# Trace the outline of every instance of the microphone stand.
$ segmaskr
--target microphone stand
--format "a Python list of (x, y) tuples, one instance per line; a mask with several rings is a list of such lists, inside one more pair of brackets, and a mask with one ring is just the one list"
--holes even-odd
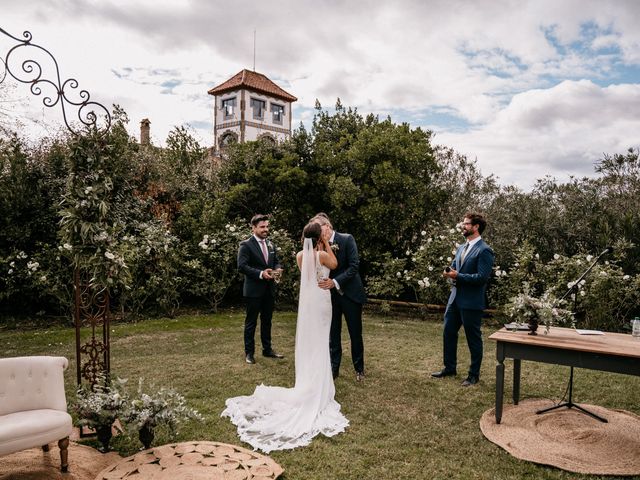
[[(577, 404), (573, 403), (572, 398), (573, 388), (574, 368), (572, 365), (570, 368), (569, 391), (568, 400), (557, 405), (536, 411), (536, 414), (541, 414), (561, 408), (574, 408), (604, 423), (608, 423), (608, 420), (584, 408)], [(609, 247), (599, 254), (593, 262), (571, 286), (559, 300), (558, 303), (563, 300), (573, 292), (574, 311), (577, 310), (577, 296), (580, 282), (586, 277), (598, 262), (602, 256), (612, 251), (612, 247)]]

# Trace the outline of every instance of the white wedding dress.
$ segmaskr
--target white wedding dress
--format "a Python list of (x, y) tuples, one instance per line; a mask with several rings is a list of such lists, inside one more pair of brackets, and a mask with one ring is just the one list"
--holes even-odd
[(221, 415), (229, 417), (236, 426), (241, 440), (266, 453), (308, 445), (318, 433), (330, 437), (344, 431), (349, 422), (340, 411), (340, 404), (334, 400), (335, 390), (330, 362), (329, 337), (332, 310), (330, 292), (317, 287), (317, 278), (328, 278), (330, 270), (319, 263), (319, 253), (314, 251), (311, 239), (305, 239), (302, 264), (300, 293), (295, 342), (295, 386), (291, 388), (259, 385), (251, 396), (242, 396), (226, 399), (226, 408)]

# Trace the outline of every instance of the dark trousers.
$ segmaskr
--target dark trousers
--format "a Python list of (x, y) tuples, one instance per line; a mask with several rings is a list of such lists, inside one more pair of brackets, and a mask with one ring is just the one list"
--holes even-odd
[(455, 371), (457, 366), (457, 351), (458, 333), (461, 326), (464, 327), (467, 342), (471, 357), (471, 364), (469, 370), (469, 376), (479, 378), (480, 370), (483, 354), (483, 345), (481, 333), (481, 323), (483, 312), (482, 310), (463, 309), (458, 308), (454, 302), (448, 305), (444, 318), (443, 348), (444, 356), (444, 366), (446, 371)]
[(244, 333), (245, 354), (254, 354), (255, 350), (255, 333), (258, 315), (260, 316), (260, 333), (263, 352), (271, 351), (271, 334), (272, 316), (275, 302), (273, 297), (269, 292), (261, 297), (245, 297), (246, 303), (246, 313)]
[(342, 316), (344, 315), (349, 333), (351, 344), (351, 353), (353, 365), (356, 372), (364, 372), (364, 350), (362, 334), (362, 304), (354, 302), (345, 296), (332, 291), (332, 319), (330, 333), (330, 351), (331, 363), (334, 376), (338, 374), (340, 366), (342, 354), (341, 338)]

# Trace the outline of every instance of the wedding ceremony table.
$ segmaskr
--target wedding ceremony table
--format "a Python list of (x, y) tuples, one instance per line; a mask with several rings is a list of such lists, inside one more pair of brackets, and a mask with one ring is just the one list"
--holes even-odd
[(503, 406), (504, 382), (504, 359), (509, 358), (514, 359), (513, 380), (513, 401), (516, 406), (519, 402), (521, 361), (526, 360), (603, 371), (640, 376), (640, 339), (633, 337), (629, 334), (621, 334), (605, 332), (601, 335), (581, 335), (575, 329), (552, 327), (548, 334), (544, 335), (544, 327), (541, 327), (537, 335), (531, 335), (526, 331), (510, 331), (504, 328), (492, 334), (489, 339), (497, 342), (496, 349), (497, 364), (496, 369), (496, 389), (495, 412), (496, 424), (501, 422)]

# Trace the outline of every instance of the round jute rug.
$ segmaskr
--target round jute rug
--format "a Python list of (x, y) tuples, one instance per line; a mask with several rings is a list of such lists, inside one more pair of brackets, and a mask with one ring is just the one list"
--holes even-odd
[(541, 464), (550, 465), (569, 471), (578, 473), (608, 475), (640, 475), (640, 416), (621, 410), (611, 410), (594, 405), (580, 404), (584, 408), (607, 419), (608, 423), (601, 422), (575, 409), (563, 408), (537, 416), (536, 411), (553, 405), (549, 400), (526, 400), (517, 405), (505, 405), (500, 425), (495, 423), (495, 409), (490, 409), (483, 414), (480, 421), (480, 428), (487, 439), (498, 445), (517, 458)]
[(283, 469), (270, 458), (244, 448), (232, 445), (206, 441), (195, 441), (164, 445), (146, 450), (124, 459), (99, 473), (94, 480), (174, 480), (178, 479), (199, 480), (259, 480), (276, 479), (283, 473)]
[(59, 448), (55, 442), (50, 444), (50, 451), (45, 453), (40, 447), (21, 451), (0, 458), (0, 480), (93, 480), (98, 473), (106, 467), (115, 463), (122, 459), (117, 453), (111, 452), (103, 454), (91, 447), (70, 442), (68, 449), (69, 472), (64, 474), (60, 470), (60, 461)]

